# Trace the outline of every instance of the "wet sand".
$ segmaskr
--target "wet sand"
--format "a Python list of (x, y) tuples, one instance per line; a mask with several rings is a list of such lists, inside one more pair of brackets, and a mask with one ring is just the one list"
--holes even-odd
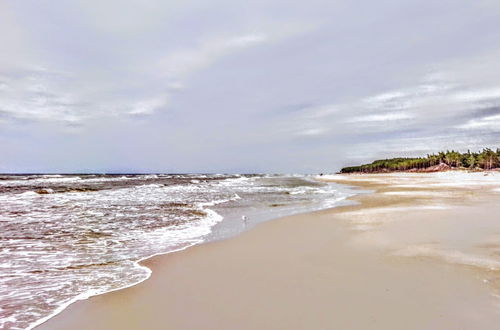
[(500, 228), (498, 216), (500, 212), (500, 174), (483, 182), (481, 176), (474, 184), (457, 185), (455, 181), (423, 174), (418, 176), (391, 175), (335, 176), (325, 178), (375, 191), (355, 197), (356, 205), (283, 218), (262, 224), (235, 238), (193, 247), (184, 251), (150, 258), (142, 263), (153, 270), (151, 278), (136, 286), (102, 295), (75, 303), (36, 329), (497, 329), (500, 322), (498, 290), (500, 255)]

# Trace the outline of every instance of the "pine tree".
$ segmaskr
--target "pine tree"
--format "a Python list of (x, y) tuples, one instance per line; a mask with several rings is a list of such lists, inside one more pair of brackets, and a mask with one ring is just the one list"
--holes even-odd
[(470, 169), (481, 168), (487, 170), (500, 167), (500, 148), (496, 148), (496, 152), (489, 148), (485, 148), (479, 153), (471, 153), (470, 150), (463, 154), (457, 151), (452, 150), (435, 154), (429, 154), (425, 157), (417, 158), (397, 158), (377, 160), (369, 164), (365, 164), (360, 166), (345, 167), (340, 171), (344, 173), (361, 172), (366, 173), (380, 172), (397, 171), (420, 170), (424, 169), (444, 163), (453, 168), (465, 167)]

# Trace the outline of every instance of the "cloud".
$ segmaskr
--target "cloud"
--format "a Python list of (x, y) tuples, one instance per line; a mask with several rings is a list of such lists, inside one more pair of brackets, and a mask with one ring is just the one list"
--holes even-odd
[[(54, 122), (69, 125), (84, 124), (92, 120), (109, 118), (143, 117), (153, 115), (159, 111), (166, 110), (178, 93), (188, 88), (190, 77), (208, 68), (220, 60), (245, 51), (250, 48), (281, 40), (305, 31), (301, 24), (275, 25), (268, 25), (269, 32), (209, 33), (200, 36), (196, 42), (191, 42), (191, 47), (172, 45), (156, 52), (154, 56), (137, 64), (115, 68), (113, 63), (105, 63), (106, 67), (102, 68), (100, 63), (89, 63), (90, 67), (69, 66), (65, 67), (55, 63), (20, 65), (16, 68), (0, 67), (0, 109), (3, 123), (13, 120), (25, 120), (33, 122)], [(110, 55), (114, 55), (114, 49)], [(116, 54), (120, 58), (122, 54)]]
[(227, 44), (231, 47), (246, 47), (261, 43), (267, 40), (267, 36), (263, 34), (247, 34), (230, 39)]
[(149, 97), (138, 95), (122, 95), (120, 99), (113, 98), (113, 89), (105, 88), (99, 90), (100, 85), (80, 88), (81, 82), (74, 74), (47, 69), (42, 67), (4, 73), (0, 77), (1, 84), (0, 93), (0, 115), (5, 121), (48, 122), (60, 123), (66, 126), (76, 127), (88, 121), (103, 118), (123, 117), (129, 115), (151, 115), (156, 111), (165, 107), (168, 103), (168, 96), (164, 93)]
[(42, 68), (32, 68), (34, 69), (17, 72), (13, 72), (0, 76), (2, 83), (2, 87), (0, 90), (0, 109), (4, 118), (9, 119), (29, 121), (51, 121), (71, 123), (79, 121), (88, 115), (82, 111), (83, 103), (76, 99), (76, 97), (71, 93), (64, 92), (59, 90), (58, 86), (64, 84), (69, 78), (66, 74), (59, 72), (52, 72)]
[[(481, 81), (476, 75), (473, 68), (482, 71), (483, 65), (500, 74), (500, 66), (495, 65), (496, 57), (492, 55), (488, 57), (474, 58), (442, 63), (433, 67), (431, 71), (425, 72), (412, 84), (394, 89), (387, 89), (375, 94), (358, 97), (346, 102), (330, 103), (305, 107), (288, 115), (284, 122), (285, 131), (292, 132), (297, 136), (312, 137), (321, 137), (326, 141), (343, 141), (351, 146), (349, 157), (357, 157), (356, 152), (364, 155), (375, 154), (383, 154), (387, 156), (399, 150), (404, 154), (409, 153), (414, 155), (423, 154), (444, 148), (464, 147), (477, 148), (497, 142), (500, 134), (500, 89), (498, 80)], [(477, 139), (474, 132), (488, 132)]]
[[(26, 0), (0, 3), (0, 37), (3, 46), (0, 58), (0, 137), (10, 156), (2, 158), (2, 166), (18, 170), (50, 169), (56, 163), (65, 163), (71, 169), (115, 168), (124, 164), (131, 169), (194, 171), (246, 170), (287, 171), (334, 170), (350, 157), (369, 160), (382, 154), (423, 153), (442, 148), (450, 148), (498, 143), (500, 136), (497, 117), (500, 104), (500, 52), (499, 5), (494, 1), (446, 0), (442, 1), (410, 0), (402, 4), (387, 0), (367, 2), (311, 0), (307, 2), (255, 1), (245, 3), (223, 0), (150, 1), (144, 3), (137, 0), (109, 1), (82, 0), (54, 3)], [(45, 151), (44, 158), (58, 160), (41, 167), (30, 153), (34, 148)], [(70, 139), (63, 132), (77, 129)]]
[(160, 60), (157, 70), (168, 79), (174, 81), (174, 84), (180, 84), (183, 79), (195, 72), (205, 68), (217, 60), (234, 52), (263, 43), (269, 38), (264, 34), (250, 34), (244, 34), (237, 36), (222, 38), (213, 38), (199, 42), (196, 46), (191, 48), (177, 49), (170, 52)]
[(500, 114), (497, 115), (489, 116), (481, 118), (468, 120), (468, 122), (462, 125), (457, 126), (457, 128), (459, 128), (469, 130), (493, 130), (499, 132), (500, 132)]
[(472, 90), (467, 90), (456, 93), (452, 97), (459, 102), (482, 102), (491, 100), (496, 101), (500, 100), (500, 86), (496, 87), (487, 88)]
[(350, 118), (345, 121), (351, 123), (374, 122), (378, 122), (395, 121), (411, 119), (415, 117), (415, 115), (409, 113), (403, 112), (388, 112), (386, 113), (378, 114), (362, 116)]
[(138, 102), (133, 105), (131, 110), (127, 113), (129, 114), (134, 115), (149, 115), (162, 108), (167, 106), (168, 102), (168, 100), (167, 96), (162, 96), (162, 97), (144, 100)]
[(296, 135), (303, 136), (317, 136), (325, 134), (327, 131), (327, 129), (323, 128), (316, 127), (316, 128), (307, 129), (297, 132)]
[(164, 86), (156, 86), (156, 92), (150, 90), (145, 93), (150, 95), (140, 95), (141, 90), (135, 90), (130, 94), (120, 95), (120, 100), (113, 97), (121, 89), (126, 88), (133, 89), (134, 81), (115, 82), (106, 77), (102, 81), (83, 82), (85, 86), (80, 88), (85, 75), (81, 72), (65, 72), (41, 66), (0, 72), (0, 108), (3, 121), (16, 120), (51, 122), (57, 122), (74, 125), (90, 119), (132, 115), (133, 116), (147, 116), (167, 107), (168, 101), (176, 91), (184, 89), (185, 85), (184, 79), (191, 74), (208, 66), (219, 58), (266, 41), (266, 36), (262, 34), (245, 34), (233, 37), (216, 39), (202, 42), (199, 46), (192, 49), (184, 49), (176, 50), (166, 56), (162, 61), (162, 65), (153, 67), (155, 71), (159, 70), (164, 80)]

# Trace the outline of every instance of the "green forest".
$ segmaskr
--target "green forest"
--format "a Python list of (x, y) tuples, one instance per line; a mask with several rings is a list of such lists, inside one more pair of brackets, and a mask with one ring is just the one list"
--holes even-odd
[(453, 168), (457, 169), (486, 170), (500, 168), (500, 148), (495, 151), (486, 147), (480, 152), (470, 152), (462, 153), (455, 151), (440, 152), (436, 154), (430, 154), (425, 157), (415, 158), (397, 158), (377, 160), (369, 164), (347, 167), (341, 169), (341, 173), (373, 173), (403, 171), (438, 171)]

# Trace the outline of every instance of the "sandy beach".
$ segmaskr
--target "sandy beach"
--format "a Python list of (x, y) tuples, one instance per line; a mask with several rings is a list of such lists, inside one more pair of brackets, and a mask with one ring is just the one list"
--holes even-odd
[(297, 215), (266, 222), (236, 237), (227, 240), (196, 246), (183, 251), (154, 257), (142, 263), (152, 270), (152, 277), (138, 285), (77, 302), (35, 329), (338, 329), (497, 329), (500, 322), (500, 220), (500, 173), (460, 173), (327, 176), (321, 178), (357, 187), (366, 192), (353, 198), (356, 204), (317, 212)]

